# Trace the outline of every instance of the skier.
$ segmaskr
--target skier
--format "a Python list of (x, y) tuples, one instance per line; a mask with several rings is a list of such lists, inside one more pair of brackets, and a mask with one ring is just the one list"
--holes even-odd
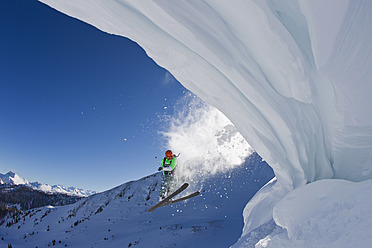
[(164, 199), (167, 195), (172, 185), (172, 183), (174, 176), (175, 169), (177, 165), (177, 156), (173, 154), (174, 153), (170, 150), (165, 151), (165, 156), (162, 160), (160, 166), (158, 170), (163, 172), (163, 178), (161, 188), (159, 192), (159, 196), (160, 200)]
[[(161, 188), (159, 192), (159, 202), (153, 206), (148, 209), (147, 212), (151, 212), (158, 208), (166, 206), (175, 203), (187, 200), (192, 198), (200, 194), (200, 191), (196, 191), (192, 193), (185, 196), (179, 197), (176, 199), (172, 199), (176, 196), (183, 192), (190, 184), (186, 182), (179, 187), (174, 190), (174, 179), (175, 174), (174, 174), (177, 164), (177, 158), (180, 154), (176, 155), (175, 156), (171, 150), (167, 150), (164, 157), (161, 162), (161, 164), (158, 160), (160, 166), (158, 170), (163, 172), (163, 178)], [(173, 193), (169, 193), (171, 188)]]

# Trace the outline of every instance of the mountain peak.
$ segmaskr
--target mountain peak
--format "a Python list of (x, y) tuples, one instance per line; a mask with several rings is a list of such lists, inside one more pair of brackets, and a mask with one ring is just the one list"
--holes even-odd
[(14, 172), (12, 171), (10, 171), (4, 175), (2, 174), (0, 174), (0, 179), (1, 179), (3, 183), (8, 184), (15, 185), (24, 184), (28, 184), (29, 182), (25, 179)]
[(4, 175), (7, 175), (13, 177), (17, 174), (16, 173), (12, 171), (9, 171), (9, 172)]
[(46, 193), (57, 193), (69, 195), (73, 196), (86, 197), (91, 195), (97, 193), (96, 191), (86, 190), (81, 189), (74, 187), (68, 187), (68, 188), (61, 185), (54, 185), (52, 186), (38, 182), (34, 182), (30, 183), (29, 181), (12, 171), (7, 172), (5, 175), (0, 173), (0, 184), (19, 185), (24, 185), (33, 189), (45, 192)]

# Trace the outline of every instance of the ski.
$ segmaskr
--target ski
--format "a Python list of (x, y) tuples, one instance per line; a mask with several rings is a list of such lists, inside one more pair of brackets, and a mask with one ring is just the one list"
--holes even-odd
[(175, 203), (185, 200), (189, 199), (196, 196), (200, 194), (200, 192), (198, 191), (195, 192), (188, 195), (175, 200), (170, 200), (167, 202), (163, 202), (165, 203), (161, 206), (165, 206)]
[(179, 194), (186, 189), (189, 185), (188, 183), (184, 183), (182, 186), (175, 191), (169, 195), (163, 200), (158, 203), (146, 211), (149, 212), (150, 212), (160, 207), (168, 205), (167, 203), (175, 196)]

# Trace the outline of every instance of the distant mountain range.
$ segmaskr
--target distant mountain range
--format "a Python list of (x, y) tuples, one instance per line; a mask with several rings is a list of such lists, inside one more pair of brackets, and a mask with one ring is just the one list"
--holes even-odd
[(3, 174), (0, 173), (0, 184), (3, 185), (23, 185), (30, 188), (50, 194), (64, 194), (72, 196), (84, 197), (88, 197), (89, 196), (97, 193), (96, 191), (86, 190), (74, 187), (65, 187), (61, 185), (54, 185), (52, 186), (38, 182), (30, 182), (24, 178), (15, 173), (11, 171), (7, 172), (9, 173)]

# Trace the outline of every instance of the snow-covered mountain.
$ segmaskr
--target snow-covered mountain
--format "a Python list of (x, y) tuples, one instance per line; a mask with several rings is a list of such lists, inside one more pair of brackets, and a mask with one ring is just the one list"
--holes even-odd
[(11, 171), (9, 173), (3, 174), (0, 173), (0, 180), (4, 183), (2, 184), (19, 185), (24, 185), (31, 188), (35, 190), (38, 190), (47, 193), (52, 194), (56, 193), (69, 195), (73, 196), (86, 197), (91, 195), (97, 193), (96, 191), (86, 190), (74, 187), (65, 187), (61, 185), (54, 185), (52, 186), (38, 182), (30, 182), (24, 178), (15, 173)]
[(65, 194), (69, 195), (76, 196), (86, 197), (97, 193), (97, 191), (88, 190), (75, 187), (71, 186), (70, 187), (66, 187), (61, 185), (54, 185), (52, 186), (38, 182), (34, 182), (29, 184), (30, 187), (36, 190), (39, 190), (48, 193), (56, 193)]
[[(161, 173), (154, 174), (136, 181), (129, 182), (102, 193), (97, 194), (81, 200), (73, 205), (53, 208), (42, 208), (29, 211), (8, 219), (0, 227), (0, 233), (4, 240), (0, 239), (0, 246), (10, 244), (14, 247), (45, 247), (54, 245), (61, 247), (113, 247), (228, 247), (236, 242), (240, 236), (243, 225), (243, 217), (241, 213), (248, 200), (254, 195), (256, 191), (272, 178), (273, 174), (271, 169), (255, 152), (244, 164), (236, 168), (210, 176), (201, 175), (193, 178), (188, 189), (182, 195), (198, 190), (202, 191), (200, 195), (188, 201), (160, 208), (150, 213), (145, 211), (151, 206), (157, 203), (161, 178)], [(182, 184), (183, 180), (181, 178), (178, 184)]]
[(2, 184), (19, 185), (23, 184), (26, 185), (30, 183), (25, 179), (21, 177), (17, 174), (11, 171), (7, 172), (9, 173), (3, 174), (0, 173), (0, 180), (4, 183)]
[[(256, 230), (273, 223), (286, 231), (276, 233), (277, 227), (258, 244), (262, 247), (350, 247), (350, 242), (364, 246), (370, 241), (365, 234), (372, 227), (372, 219), (366, 210), (371, 204), (362, 194), (370, 195), (368, 187), (372, 177), (372, 97), (372, 44), (372, 16), (372, 0), (338, 0), (314, 1), (284, 0), (182, 1), (88, 0), (84, 1), (40, 0), (61, 12), (89, 23), (106, 32), (127, 37), (138, 43), (158, 64), (171, 72), (182, 84), (207, 102), (221, 110), (234, 124), (252, 147), (264, 158), (273, 169), (277, 179), (266, 185), (250, 201), (244, 209), (245, 224), (242, 236), (236, 247), (245, 247), (249, 245)], [(336, 220), (325, 225), (326, 220)], [(289, 209), (295, 215), (288, 214)]]

